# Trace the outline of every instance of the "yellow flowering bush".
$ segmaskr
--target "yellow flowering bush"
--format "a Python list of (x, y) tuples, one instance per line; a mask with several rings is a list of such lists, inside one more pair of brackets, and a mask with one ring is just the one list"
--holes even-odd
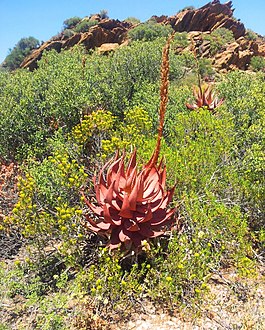
[(15, 226), (25, 238), (29, 238), (34, 245), (38, 248), (41, 253), (45, 253), (45, 248), (48, 246), (63, 255), (67, 257), (69, 262), (75, 262), (75, 253), (79, 248), (77, 242), (83, 239), (83, 230), (80, 224), (81, 222), (82, 210), (80, 204), (80, 188), (86, 180), (87, 176), (82, 165), (81, 167), (76, 160), (71, 158), (66, 152), (57, 151), (54, 155), (47, 158), (41, 163), (36, 163), (29, 168), (27, 173), (19, 178), (18, 185), (19, 194), (17, 202), (14, 207), (11, 215), (4, 220), (7, 224)]
[(92, 137), (92, 136), (97, 134), (111, 131), (113, 128), (115, 119), (111, 112), (98, 109), (100, 110), (94, 111), (89, 115), (85, 115), (81, 123), (74, 127), (72, 131), (72, 135), (75, 141), (79, 144), (84, 144), (88, 142), (89, 142)]
[(149, 135), (151, 130), (152, 124), (151, 120), (149, 117), (148, 112), (140, 107), (135, 107), (131, 109), (127, 109), (124, 113), (124, 118), (122, 122), (118, 122), (116, 118), (109, 111), (101, 110), (94, 111), (90, 114), (85, 116), (84, 117), (80, 124), (74, 127), (71, 134), (74, 141), (81, 147), (85, 147), (90, 143), (94, 143), (93, 150), (96, 150), (97, 154), (102, 157), (103, 160), (112, 154), (116, 149), (126, 149), (133, 145), (141, 146), (144, 142), (144, 137)]

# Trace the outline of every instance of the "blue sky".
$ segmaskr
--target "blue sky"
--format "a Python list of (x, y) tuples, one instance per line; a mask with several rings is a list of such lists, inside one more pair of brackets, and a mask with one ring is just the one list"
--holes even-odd
[[(160, 15), (164, 14), (170, 16), (186, 6), (192, 5), (197, 8), (204, 5), (209, 1), (171, 0), (96, 0), (93, 1), (87, 0), (0, 0), (0, 64), (8, 54), (8, 50), (13, 48), (16, 43), (23, 37), (27, 37), (32, 36), (41, 41), (45, 41), (62, 30), (63, 20), (75, 16), (85, 17), (93, 13), (97, 13), (103, 9), (107, 10), (109, 17), (122, 20), (130, 16), (137, 17), (143, 22), (153, 15)], [(265, 21), (264, 17), (265, 9), (265, 0), (234, 0), (233, 5), (235, 9), (234, 16), (241, 19), (247, 28), (251, 29), (260, 34), (265, 36)]]

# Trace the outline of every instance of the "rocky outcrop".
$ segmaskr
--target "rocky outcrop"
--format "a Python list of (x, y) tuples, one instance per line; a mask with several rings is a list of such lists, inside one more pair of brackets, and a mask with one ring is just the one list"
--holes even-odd
[(213, 60), (213, 65), (217, 68), (215, 69), (226, 71), (237, 68), (238, 69), (244, 70), (248, 69), (252, 56), (264, 56), (257, 42), (248, 40), (242, 37), (234, 42), (227, 46), (227, 48), (222, 52), (216, 55)]
[(251, 60), (252, 56), (265, 56), (265, 40), (261, 38), (257, 40), (248, 40), (247, 38), (241, 37), (234, 41), (228, 44), (224, 44), (223, 47), (216, 55), (212, 56), (210, 51), (211, 47), (211, 41), (205, 37), (211, 33), (209, 32), (204, 32), (194, 31), (188, 33), (188, 37), (190, 41), (190, 45), (184, 50), (189, 51), (195, 51), (197, 58), (210, 58), (214, 67), (215, 67), (217, 71), (221, 71), (226, 72), (234, 69), (247, 70), (249, 67)]
[(232, 31), (236, 39), (240, 37), (245, 35), (245, 28), (243, 24), (239, 21), (233, 18), (232, 0), (222, 5), (219, 0), (215, 0), (208, 3), (204, 6), (198, 9), (190, 10), (186, 10), (182, 11), (176, 15), (168, 18), (167, 23), (171, 25), (175, 31), (179, 32), (202, 31), (212, 31), (218, 28), (223, 27), (228, 29)]
[(49, 51), (50, 50), (54, 49), (58, 52), (60, 52), (62, 48), (62, 42), (58, 40), (59, 41), (48, 41), (44, 43), (37, 49), (33, 50), (31, 54), (24, 59), (20, 66), (22, 68), (29, 68), (29, 70), (33, 70), (33, 69), (37, 68), (37, 60), (38, 62), (41, 58), (44, 51), (45, 50)]
[(106, 19), (100, 21), (97, 25), (90, 28), (88, 32), (74, 34), (72, 37), (66, 39), (61, 37), (57, 40), (48, 41), (42, 44), (39, 48), (35, 50), (27, 57), (26, 57), (19, 67), (24, 68), (28, 68), (29, 70), (33, 70), (37, 68), (38, 64), (37, 63), (40, 59), (44, 51), (54, 49), (59, 52), (63, 49), (68, 49), (76, 45), (83, 44), (87, 50), (92, 49), (99, 47), (103, 44), (108, 43), (115, 43), (120, 44), (125, 41), (127, 32), (132, 25), (127, 22), (121, 22), (118, 20)]
[[(245, 27), (241, 22), (233, 17), (232, 1), (221, 4), (219, 0), (215, 0), (198, 9), (190, 9), (184, 10), (172, 17), (162, 16), (152, 16), (150, 20), (155, 21), (159, 24), (170, 24), (176, 32), (188, 32), (191, 45), (185, 50), (190, 50), (194, 51), (194, 45), (198, 57), (211, 58), (215, 67), (219, 70), (227, 71), (236, 68), (244, 70), (248, 68), (250, 61), (253, 56), (265, 56), (265, 41), (261, 36), (258, 40), (252, 41), (248, 40), (245, 36)], [(81, 33), (77, 33), (68, 38), (62, 33), (41, 45), (38, 49), (35, 50), (22, 62), (21, 67), (31, 70), (37, 68), (37, 63), (40, 59), (44, 51), (54, 49), (58, 52), (64, 49), (69, 49), (76, 45), (83, 45), (87, 50), (92, 49), (99, 48), (99, 53), (106, 54), (118, 48), (121, 44), (125, 45), (127, 41), (127, 31), (132, 28), (133, 24), (128, 22), (110, 19), (102, 19), (98, 14), (85, 19), (98, 21), (97, 25), (91, 27), (87, 32)], [(222, 27), (227, 28), (233, 32), (235, 38), (235, 42), (223, 46), (220, 52), (213, 57), (211, 57), (211, 40), (202, 36)], [(184, 49), (180, 47), (174, 50), (177, 53), (181, 53)]]
[(241, 37), (233, 42), (223, 45), (221, 49), (215, 55), (211, 55), (211, 41), (206, 37), (210, 35), (210, 32), (193, 31), (188, 33), (188, 38), (190, 42), (188, 47), (184, 48), (175, 48), (174, 51), (175, 53), (180, 54), (184, 51), (191, 51), (196, 54), (197, 58), (207, 58), (211, 60), (214, 68), (218, 71), (225, 72), (230, 71), (236, 69), (245, 70), (249, 69), (250, 62), (253, 56), (261, 56), (265, 57), (265, 39), (262, 37), (260, 37), (256, 40), (249, 40), (245, 37)]

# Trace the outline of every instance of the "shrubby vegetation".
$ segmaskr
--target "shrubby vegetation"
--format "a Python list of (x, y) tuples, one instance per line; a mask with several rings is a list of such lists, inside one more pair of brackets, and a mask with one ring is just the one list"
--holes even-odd
[(128, 37), (132, 40), (136, 40), (149, 41), (154, 40), (160, 37), (166, 37), (171, 33), (174, 31), (170, 25), (162, 25), (155, 22), (149, 20), (147, 22), (140, 24), (128, 32)]
[(203, 35), (203, 39), (209, 41), (210, 43), (210, 55), (213, 56), (219, 52), (223, 50), (223, 48), (229, 43), (231, 43), (236, 40), (235, 39), (233, 35), (232, 31), (225, 28), (219, 28), (208, 34)]
[(254, 56), (251, 58), (250, 65), (251, 69), (254, 71), (265, 71), (265, 61), (264, 57), (260, 56)]
[(74, 29), (72, 28), (76, 27), (77, 24), (81, 22), (82, 19), (79, 17), (76, 16), (72, 17), (68, 19), (66, 19), (63, 23), (63, 28), (66, 29)]
[[(89, 30), (89, 28), (98, 24), (98, 21), (96, 20), (91, 20), (88, 18), (81, 19), (80, 17), (73, 17), (68, 19), (63, 22), (63, 29), (62, 34), (66, 37), (70, 37), (76, 33), (85, 32)], [(103, 15), (104, 17), (104, 12)]]
[[(23, 159), (30, 155), (45, 155), (48, 151), (46, 146), (48, 138), (52, 136), (57, 129), (61, 128), (65, 133), (70, 132), (71, 128), (79, 122), (84, 112), (100, 108), (108, 110), (121, 119), (123, 118), (125, 110), (133, 100), (137, 93), (143, 93), (149, 83), (158, 86), (159, 80), (159, 70), (161, 58), (161, 51), (164, 41), (158, 38), (155, 42), (135, 42), (126, 48), (122, 48), (109, 57), (103, 57), (95, 53), (87, 56), (82, 48), (76, 48), (71, 52), (66, 51), (59, 54), (54, 51), (47, 52), (39, 63), (39, 69), (31, 73), (23, 70), (16, 72), (12, 75), (0, 74), (1, 97), (1, 111), (2, 123), (0, 127), (2, 138), (0, 145), (1, 156), (6, 159)], [(177, 79), (183, 76), (193, 68), (192, 56), (180, 55), (176, 56), (172, 54), (172, 78)], [(12, 93), (8, 92), (12, 87)]]
[(89, 28), (98, 24), (98, 21), (94, 20), (83, 20), (75, 26), (74, 31), (79, 33), (80, 32), (85, 32), (89, 30)]
[(197, 8), (193, 6), (185, 6), (184, 8), (178, 11), (178, 13), (188, 10), (194, 10)]
[(5, 67), (10, 70), (14, 70), (18, 68), (24, 59), (33, 49), (38, 47), (40, 44), (39, 40), (31, 36), (31, 37), (21, 39), (10, 52), (8, 56), (5, 58), (4, 63), (4, 67)]
[(246, 38), (250, 40), (254, 40), (253, 41), (258, 39), (258, 34), (250, 29), (247, 29), (246, 34)]
[(125, 22), (129, 22), (133, 24), (137, 24), (141, 22), (138, 18), (134, 17), (126, 17), (128, 18), (124, 19)]
[(103, 10), (100, 10), (99, 14), (101, 18), (101, 19), (105, 19), (109, 18), (108, 13), (109, 12), (105, 9), (101, 9)]
[[(176, 56), (174, 50), (170, 52), (170, 80), (169, 99), (161, 151), (167, 165), (167, 187), (176, 184), (172, 205), (177, 205), (178, 221), (173, 230), (143, 244), (141, 255), (125, 254), (120, 251), (111, 254), (105, 246), (107, 240), (87, 230), (84, 224), (89, 211), (80, 192), (85, 189), (87, 198), (93, 199), (93, 176), (119, 147), (130, 153), (132, 146), (137, 147), (138, 163), (145, 164), (150, 157), (155, 145), (158, 120), (161, 51), (166, 39), (158, 38), (152, 41), (136, 41), (108, 56), (102, 56), (95, 52), (88, 54), (80, 47), (58, 53), (51, 51), (45, 54), (39, 62), (39, 69), (32, 72), (21, 70), (11, 73), (0, 73), (0, 156), (4, 162), (18, 161), (21, 165), (18, 194), (14, 201), (13, 211), (1, 221), (1, 234), (6, 235), (14, 232), (22, 238), (27, 249), (20, 261), (16, 260), (12, 269), (3, 261), (0, 266), (0, 290), (3, 297), (10, 299), (18, 294), (25, 298), (24, 314), (35, 308), (38, 312), (34, 320), (40, 329), (63, 329), (70, 324), (77, 329), (96, 321), (89, 306), (93, 306), (98, 316), (107, 319), (113, 311), (124, 316), (140, 306), (143, 299), (148, 299), (155, 303), (174, 306), (184, 305), (195, 308), (207, 292), (209, 276), (223, 267), (233, 267), (235, 272), (245, 276), (255, 276), (257, 258), (265, 246), (264, 220), (265, 178), (264, 138), (265, 134), (264, 95), (265, 82), (263, 73), (252, 75), (242, 72), (232, 72), (219, 79), (214, 89), (225, 101), (213, 114), (205, 108), (190, 111), (186, 106), (186, 102), (193, 102), (192, 85), (196, 81), (198, 67), (191, 52)], [(177, 35), (173, 44), (184, 40)]]

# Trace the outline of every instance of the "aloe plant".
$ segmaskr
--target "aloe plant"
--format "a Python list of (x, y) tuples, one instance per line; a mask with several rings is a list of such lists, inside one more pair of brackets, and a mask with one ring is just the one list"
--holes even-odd
[(165, 187), (166, 179), (166, 168), (162, 161), (158, 164), (159, 153), (163, 130), (166, 107), (168, 100), (169, 51), (171, 38), (169, 38), (167, 43), (163, 50), (162, 65), (161, 64), (160, 110), (159, 117), (160, 117), (156, 147), (148, 163), (138, 172), (136, 158), (136, 149), (131, 153), (127, 167), (125, 165), (125, 151), (120, 157), (117, 151), (116, 156), (104, 165), (98, 175), (94, 177), (94, 183), (96, 204), (87, 199), (83, 193), (84, 199), (86, 204), (93, 213), (93, 217), (87, 214), (85, 226), (90, 230), (105, 236), (109, 239), (108, 246), (112, 249), (121, 246), (127, 250), (141, 250), (142, 243), (146, 240), (162, 235), (170, 224), (175, 220), (174, 216), (175, 208), (169, 208), (169, 204), (172, 199), (175, 187), (167, 191)]
[[(175, 209), (167, 209), (174, 192), (174, 187), (168, 191), (165, 190), (166, 172), (166, 167), (162, 165), (162, 161), (158, 166), (153, 166), (150, 162), (144, 166), (142, 170), (137, 171), (136, 154), (136, 149), (131, 156), (127, 168), (125, 168), (125, 153), (120, 157), (117, 151), (115, 159), (110, 161), (103, 167), (94, 183), (97, 205), (92, 204), (85, 196), (85, 201), (87, 205), (97, 217), (95, 221), (88, 214), (86, 217), (88, 221), (86, 225), (88, 229), (110, 238), (108, 244), (111, 249), (115, 248), (122, 244), (127, 249), (134, 249), (140, 247), (144, 240), (162, 235), (167, 225), (172, 223), (172, 219)], [(106, 168), (107, 170), (106, 177), (104, 174)]]
[(191, 104), (190, 103), (186, 103), (187, 108), (191, 110), (200, 109), (198, 108), (206, 107), (210, 112), (214, 113), (216, 112), (216, 108), (220, 106), (223, 102), (223, 99), (218, 99), (213, 91), (211, 86), (210, 85), (206, 85), (200, 86), (202, 85), (198, 86), (194, 86), (193, 90), (193, 94), (195, 98), (195, 103)]

